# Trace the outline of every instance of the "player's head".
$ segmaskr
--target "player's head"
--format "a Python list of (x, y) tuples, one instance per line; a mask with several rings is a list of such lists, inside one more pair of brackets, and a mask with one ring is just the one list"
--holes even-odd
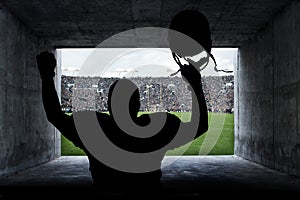
[[(129, 105), (125, 105), (125, 103), (124, 106), (128, 106), (129, 107), (129, 111), (132, 116), (136, 116), (136, 115), (140, 108), (140, 96), (138, 87), (131, 81), (127, 79), (122, 79), (122, 86), (129, 84), (130, 86), (134, 88), (134, 91), (130, 98), (129, 103)], [(120, 80), (116, 80), (110, 87), (109, 89), (108, 98), (108, 110), (111, 114), (112, 109), (111, 106), (111, 99), (113, 91), (116, 85)], [(125, 102), (125, 100), (119, 99), (120, 103), (124, 103)]]

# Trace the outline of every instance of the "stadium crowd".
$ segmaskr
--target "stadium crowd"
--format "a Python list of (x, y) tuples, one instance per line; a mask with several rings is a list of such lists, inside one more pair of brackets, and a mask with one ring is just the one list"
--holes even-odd
[[(178, 77), (132, 77), (131, 80), (139, 87), (141, 106), (140, 111), (164, 111), (187, 112), (191, 111), (192, 107), (191, 96), (191, 92), (186, 89), (187, 85), (182, 78)], [(64, 76), (64, 74), (61, 79), (61, 102), (63, 111), (68, 112), (83, 110), (107, 111), (107, 105), (108, 91), (110, 86), (117, 78), (85, 77)], [(202, 79), (203, 89), (207, 104), (208, 111), (213, 112), (233, 113), (234, 105), (234, 80), (232, 75), (227, 76), (203, 76)]]

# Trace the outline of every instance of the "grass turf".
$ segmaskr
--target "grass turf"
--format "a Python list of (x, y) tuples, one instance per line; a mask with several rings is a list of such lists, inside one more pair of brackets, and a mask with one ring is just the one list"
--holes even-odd
[[(207, 132), (201, 136), (189, 143), (181, 147), (169, 151), (165, 154), (170, 156), (173, 155), (233, 155), (234, 151), (234, 114), (214, 113), (209, 113), (209, 128)], [(86, 155), (81, 149), (76, 147), (67, 139), (61, 134), (61, 156), (75, 156)], [(190, 113), (173, 113), (183, 121), (190, 121)], [(142, 112), (139, 114), (143, 114)]]

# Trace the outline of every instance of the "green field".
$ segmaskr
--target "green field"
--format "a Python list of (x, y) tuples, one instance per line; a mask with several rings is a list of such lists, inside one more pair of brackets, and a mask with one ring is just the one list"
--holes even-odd
[[(233, 155), (234, 151), (234, 114), (213, 113), (209, 113), (209, 128), (207, 132), (198, 138), (191, 142), (183, 146), (167, 152), (166, 155)], [(80, 149), (76, 147), (68, 140), (63, 136), (61, 136), (61, 156), (76, 155), (85, 155), (85, 153)], [(173, 113), (183, 121), (190, 121), (190, 113)]]

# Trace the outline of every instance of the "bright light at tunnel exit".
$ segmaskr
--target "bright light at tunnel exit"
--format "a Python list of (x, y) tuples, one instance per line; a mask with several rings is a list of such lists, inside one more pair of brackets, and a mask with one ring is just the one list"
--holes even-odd
[[(136, 51), (131, 56), (127, 56), (127, 59), (123, 59), (115, 63), (115, 67), (108, 72), (107, 76), (116, 77), (120, 77), (124, 73), (132, 72), (132, 76), (148, 77), (148, 72), (151, 72), (151, 67), (154, 67), (158, 65), (166, 67), (156, 74), (158, 75), (152, 74), (152, 76), (169, 76), (171, 70), (176, 71), (178, 68), (172, 57), (169, 49), (161, 49), (153, 49), (153, 51), (146, 51), (143, 49)], [(62, 75), (73, 76), (77, 76), (79, 71), (81, 67), (88, 57), (95, 49), (93, 48), (66, 48), (62, 49), (56, 49), (61, 55), (61, 65)], [(237, 65), (237, 56), (238, 48), (212, 48), (212, 53), (216, 60), (218, 68), (229, 71), (234, 71)], [(136, 49), (115, 48), (111, 49), (107, 48), (103, 48), (101, 51), (101, 55), (107, 59), (111, 59), (117, 51), (131, 51)], [(217, 72), (212, 67), (208, 66), (201, 72), (202, 76), (216, 76), (233, 75), (233, 73)], [(137, 66), (147, 62), (149, 63), (149, 59), (155, 61), (152, 66), (147, 65), (147, 67), (137, 70), (135, 69)], [(100, 76), (95, 73), (92, 74), (95, 76)], [(95, 63), (96, 66), (100, 63)], [(85, 72), (88, 74), (90, 72)]]

